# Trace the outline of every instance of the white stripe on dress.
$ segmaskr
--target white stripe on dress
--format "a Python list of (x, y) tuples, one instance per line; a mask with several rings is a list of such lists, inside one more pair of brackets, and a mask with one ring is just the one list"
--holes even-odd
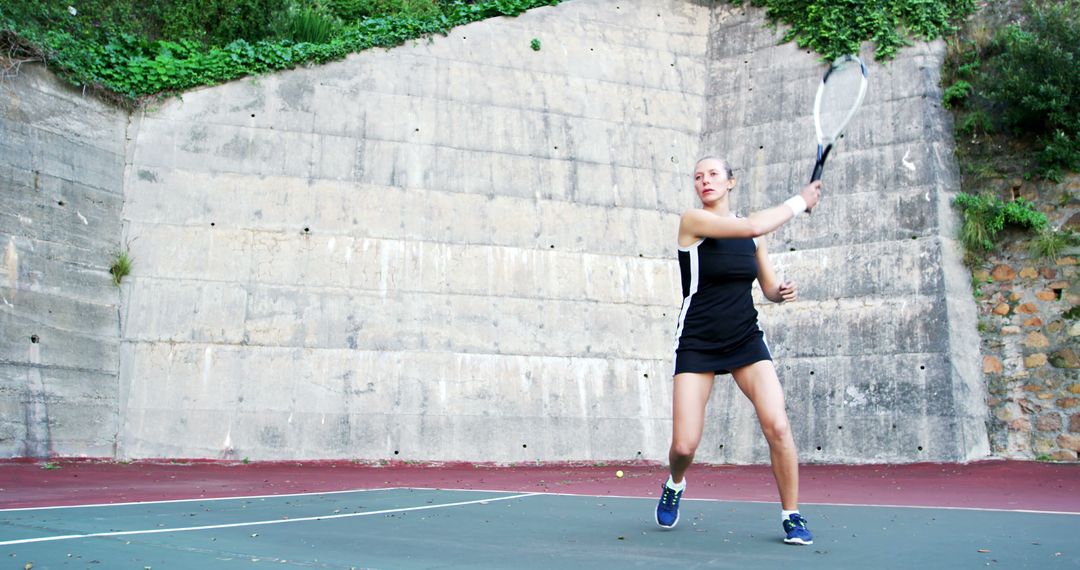
[(679, 248), (680, 251), (684, 251), (689, 253), (690, 277), (690, 283), (688, 295), (684, 298), (677, 328), (673, 350), (672, 366), (673, 376), (675, 371), (677, 352), (685, 324), (685, 320), (690, 306), (691, 299), (698, 289), (699, 283), (699, 277), (698, 248), (705, 239), (701, 239), (690, 246), (686, 248)]

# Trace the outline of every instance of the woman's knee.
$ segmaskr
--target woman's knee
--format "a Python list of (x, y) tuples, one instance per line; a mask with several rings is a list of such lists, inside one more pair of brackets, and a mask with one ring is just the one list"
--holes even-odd
[(671, 447), (671, 454), (676, 457), (692, 457), (696, 452), (698, 443), (684, 440), (673, 440)]
[(792, 433), (789, 421), (786, 417), (776, 417), (762, 420), (761, 425), (763, 433), (770, 444), (776, 444), (791, 441), (792, 437)]

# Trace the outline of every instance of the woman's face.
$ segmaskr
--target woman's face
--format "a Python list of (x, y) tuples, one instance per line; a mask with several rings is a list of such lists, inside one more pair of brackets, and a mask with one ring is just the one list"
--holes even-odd
[(726, 166), (718, 159), (704, 159), (697, 164), (694, 175), (694, 184), (697, 195), (704, 205), (709, 205), (726, 198), (727, 194), (734, 185), (735, 181), (727, 177)]

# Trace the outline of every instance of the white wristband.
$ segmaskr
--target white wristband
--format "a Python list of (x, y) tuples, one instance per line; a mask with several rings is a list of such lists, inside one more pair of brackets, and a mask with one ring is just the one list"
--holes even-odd
[(807, 204), (804, 198), (800, 195), (796, 195), (784, 201), (784, 204), (792, 210), (793, 214), (793, 218), (796, 217), (807, 209)]

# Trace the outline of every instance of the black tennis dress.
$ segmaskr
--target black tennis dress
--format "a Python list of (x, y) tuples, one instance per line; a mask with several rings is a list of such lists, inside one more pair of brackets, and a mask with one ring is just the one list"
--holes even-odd
[(771, 355), (759, 324), (751, 293), (752, 284), (757, 277), (756, 240), (751, 238), (733, 238), (727, 239), (705, 238), (692, 245), (678, 250), (683, 299), (674, 348), (674, 374), (686, 372), (710, 372), (724, 374), (735, 368), (763, 360), (771, 360)]

